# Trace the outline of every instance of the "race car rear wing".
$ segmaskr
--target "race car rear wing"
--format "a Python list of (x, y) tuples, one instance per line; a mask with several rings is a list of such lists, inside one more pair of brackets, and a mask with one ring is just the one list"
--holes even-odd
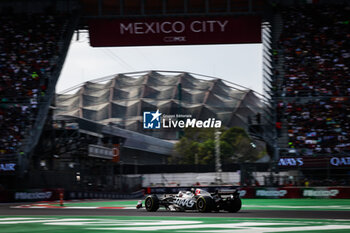
[(217, 192), (215, 191), (218, 190), (226, 190), (230, 192), (233, 192), (240, 187), (236, 186), (229, 186), (219, 185), (217, 186), (178, 186), (174, 187), (160, 186), (148, 187), (144, 188), (145, 195), (146, 194), (177, 194), (179, 191), (190, 190), (193, 188), (195, 189), (198, 188), (205, 190), (211, 193)]
[(221, 197), (227, 196), (231, 196), (231, 195), (235, 197), (239, 197), (240, 194), (238, 189), (223, 189), (221, 190), (217, 190), (216, 192), (212, 193), (213, 197), (215, 195), (217, 195)]

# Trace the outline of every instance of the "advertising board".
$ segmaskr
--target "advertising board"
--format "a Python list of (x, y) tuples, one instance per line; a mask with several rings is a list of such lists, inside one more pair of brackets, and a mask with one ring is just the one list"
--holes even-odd
[(140, 46), (163, 45), (185, 45), (208, 44), (226, 44), (249, 43), (261, 43), (261, 18), (257, 16), (222, 16), (218, 17), (199, 17), (147, 18), (125, 19), (91, 19), (89, 22), (90, 44), (94, 47), (123, 46)]

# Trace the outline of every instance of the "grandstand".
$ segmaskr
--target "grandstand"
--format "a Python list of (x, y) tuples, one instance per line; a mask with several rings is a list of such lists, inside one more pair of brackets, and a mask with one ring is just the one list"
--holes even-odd
[(47, 116), (49, 107), (54, 96), (54, 91), (73, 33), (78, 21), (78, 15), (72, 13), (74, 9), (69, 7), (67, 8), (54, 8), (50, 3), (30, 5), (26, 4), (15, 7), (8, 1), (2, 1), (1, 6), (1, 19), (2, 23), (0, 27), (0, 93), (1, 103), (0, 107), (1, 131), (0, 160), (16, 164), (16, 172), (23, 176), (25, 170), (20, 168), (28, 167), (30, 155), (38, 141)]
[(275, 88), (274, 97), (276, 105), (278, 129), (280, 137), (279, 143), (282, 155), (306, 156), (349, 155), (350, 151), (349, 110), (350, 110), (349, 67), (350, 61), (348, 36), (349, 32), (348, 18), (350, 8), (341, 1), (332, 5), (316, 4), (294, 6), (282, 5), (276, 16), (280, 19), (278, 26), (281, 31), (280, 38), (276, 41), (274, 58), (275, 64), (275, 72), (273, 84)]
[(211, 78), (184, 72), (157, 71), (151, 71), (147, 72), (139, 72), (124, 74), (119, 74), (101, 79), (87, 82), (83, 84), (75, 89), (70, 89), (71, 94), (58, 94), (56, 97), (56, 108), (55, 115), (58, 116), (62, 115), (80, 117), (106, 125), (114, 125), (118, 127), (169, 140), (174, 140), (178, 138), (177, 129), (167, 129), (147, 130), (143, 129), (142, 117), (142, 113), (146, 111), (155, 111), (159, 109), (161, 113), (169, 115), (180, 114), (189, 115), (196, 119), (205, 120), (212, 118), (222, 121), (222, 127), (240, 127), (248, 129), (248, 119), (255, 119), (257, 114), (259, 114), (264, 105), (256, 93), (240, 86), (217, 78)]

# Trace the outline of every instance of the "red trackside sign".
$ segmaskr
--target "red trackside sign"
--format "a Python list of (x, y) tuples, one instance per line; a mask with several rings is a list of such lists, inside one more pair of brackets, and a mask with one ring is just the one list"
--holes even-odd
[(94, 47), (125, 46), (140, 46), (163, 45), (188, 45), (211, 44), (226, 44), (249, 43), (261, 43), (261, 18), (257, 16), (232, 16), (228, 17), (218, 17), (164, 18), (160, 19), (152, 18), (122, 19), (93, 19), (89, 21), (90, 44)]

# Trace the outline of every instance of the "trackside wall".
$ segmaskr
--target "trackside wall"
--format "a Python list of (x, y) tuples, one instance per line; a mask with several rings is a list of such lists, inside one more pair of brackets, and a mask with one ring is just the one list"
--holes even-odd
[[(350, 187), (315, 187), (311, 188), (301, 187), (283, 187), (279, 188), (271, 187), (248, 187), (226, 186), (200, 186), (199, 188), (212, 192), (218, 189), (225, 190), (234, 190), (238, 187), (240, 194), (240, 198), (269, 198), (273, 199), (288, 198), (323, 198), (346, 199), (350, 199)], [(144, 188), (145, 194), (159, 194), (176, 193), (182, 190), (189, 190), (192, 186), (183, 186), (181, 187), (148, 187)]]

